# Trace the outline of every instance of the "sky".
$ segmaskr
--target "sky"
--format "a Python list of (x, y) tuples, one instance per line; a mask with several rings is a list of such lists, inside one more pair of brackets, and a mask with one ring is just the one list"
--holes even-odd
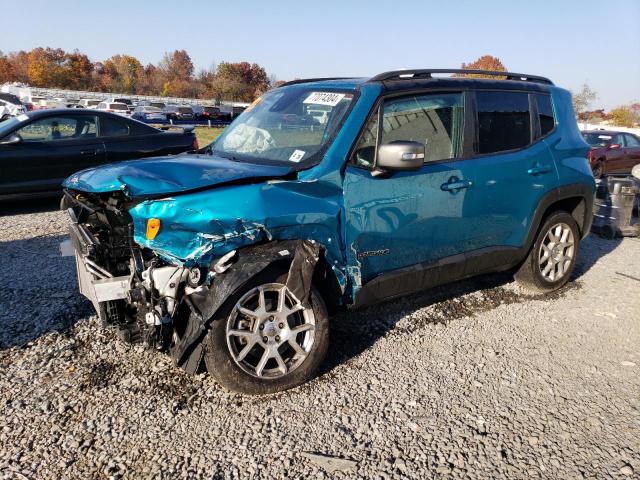
[(386, 0), (325, 0), (321, 2), (246, 0), (213, 1), (197, 0), (112, 0), (106, 1), (34, 0), (24, 3), (13, 0), (0, 0), (1, 16), (14, 20), (2, 23), (0, 46), (1, 51), (29, 50), (38, 46), (80, 50), (94, 61), (103, 60), (115, 54), (132, 54), (145, 63), (157, 63), (165, 52), (183, 48), (189, 53), (197, 70), (224, 61), (246, 61), (258, 63), (278, 79), (337, 76), (371, 76), (384, 71), (400, 68), (457, 68), (486, 54), (497, 56), (510, 71), (548, 76), (558, 85), (577, 92), (586, 81), (599, 96), (590, 107), (611, 109), (616, 106), (640, 101), (640, 0), (553, 0), (516, 1), (490, 0)]

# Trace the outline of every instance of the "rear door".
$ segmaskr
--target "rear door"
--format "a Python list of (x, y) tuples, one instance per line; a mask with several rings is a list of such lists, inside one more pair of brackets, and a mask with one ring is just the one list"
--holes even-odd
[(625, 140), (623, 134), (615, 134), (613, 137), (607, 148), (606, 155), (606, 173), (624, 173), (627, 169), (627, 163), (625, 149)]
[(14, 132), (21, 137), (20, 143), (0, 146), (0, 169), (3, 173), (0, 182), (0, 188), (3, 193), (25, 193), (56, 190), (60, 189), (62, 181), (76, 171), (101, 164), (105, 159), (104, 146), (96, 134), (97, 128), (96, 116), (83, 114), (60, 114), (35, 120), (21, 127)]
[(640, 140), (636, 136), (631, 134), (625, 133), (624, 135), (626, 144), (625, 148), (627, 173), (631, 171), (635, 165), (640, 164)]
[(109, 115), (100, 116), (100, 128), (99, 133), (105, 144), (107, 160), (113, 162), (147, 157), (173, 154), (189, 150), (191, 140), (186, 138), (183, 134), (170, 134), (161, 132), (154, 128), (128, 119)]
[(513, 91), (475, 91), (476, 105), (477, 133), (473, 163), (476, 182), (474, 188), (469, 190), (469, 201), (478, 207), (474, 223), (469, 225), (475, 233), (471, 248), (476, 249), (492, 247), (519, 247), (523, 245), (531, 224), (533, 215), (542, 196), (559, 184), (552, 154), (546, 142), (554, 140), (554, 118), (551, 99), (548, 94)]

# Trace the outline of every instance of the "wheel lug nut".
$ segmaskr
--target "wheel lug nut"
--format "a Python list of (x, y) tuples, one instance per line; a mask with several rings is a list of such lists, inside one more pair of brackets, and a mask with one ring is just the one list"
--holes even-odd
[(280, 341), (280, 337), (278, 336), (275, 337), (276, 342), (279, 342)]
[(267, 336), (265, 336), (264, 335), (263, 340), (265, 343), (269, 341), (268, 340)]
[(280, 322), (278, 325), (278, 326), (280, 329), (284, 328), (284, 323)]
[(260, 324), (259, 329), (262, 330), (264, 329), (264, 324)]

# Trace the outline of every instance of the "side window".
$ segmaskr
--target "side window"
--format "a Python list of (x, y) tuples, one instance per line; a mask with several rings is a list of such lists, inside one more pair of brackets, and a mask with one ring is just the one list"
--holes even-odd
[(477, 153), (484, 154), (513, 150), (527, 146), (531, 140), (531, 130), (528, 94), (523, 92), (489, 91), (476, 91), (478, 124), (478, 140)]
[(96, 136), (96, 122), (95, 117), (87, 116), (76, 117), (71, 116), (69, 117), (50, 117), (35, 121), (23, 127), (16, 132), (24, 142), (43, 142), (73, 139), (88, 138), (92, 138)]
[(364, 130), (361, 135), (356, 146), (355, 153), (354, 163), (358, 166), (373, 168), (374, 164), (376, 144), (378, 132), (378, 127), (379, 109), (377, 109), (367, 123)]
[(540, 135), (544, 136), (554, 128), (555, 124), (551, 99), (550, 95), (547, 94), (535, 93), (534, 98), (536, 102), (540, 126)]
[(437, 94), (419, 95), (386, 101), (383, 110), (381, 145), (392, 143), (396, 141), (416, 141), (425, 145), (425, 162), (444, 160), (458, 157), (461, 145), (463, 121), (463, 93), (449, 93), (445, 94)]
[(625, 147), (626, 145), (624, 138), (625, 137), (621, 134), (618, 134), (614, 136), (611, 142), (611, 144), (616, 144), (621, 146), (619, 147)]
[(626, 146), (631, 147), (640, 147), (640, 141), (633, 135), (629, 134), (625, 134), (626, 144)]
[(100, 119), (101, 125), (100, 136), (105, 137), (124, 136), (129, 134), (129, 127), (126, 121), (112, 118), (110, 117), (103, 117)]

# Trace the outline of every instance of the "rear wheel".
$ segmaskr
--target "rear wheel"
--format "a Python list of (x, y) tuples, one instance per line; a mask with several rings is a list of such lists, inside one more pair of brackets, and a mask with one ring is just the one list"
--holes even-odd
[(219, 310), (207, 336), (205, 362), (209, 373), (222, 385), (231, 390), (249, 394), (273, 393), (298, 386), (311, 378), (325, 357), (329, 340), (329, 324), (325, 304), (316, 290), (312, 288), (307, 304), (302, 304), (286, 286), (286, 274), (267, 273), (257, 277), (246, 285)]
[(566, 212), (555, 212), (549, 216), (541, 228), (533, 245), (526, 259), (515, 275), (516, 280), (528, 288), (541, 292), (548, 292), (558, 289), (567, 283), (575, 266), (576, 258), (579, 246), (580, 234), (577, 224), (571, 215)]
[(602, 160), (598, 160), (596, 165), (593, 169), (593, 174), (594, 178), (599, 179), (603, 176), (605, 172), (604, 161)]

